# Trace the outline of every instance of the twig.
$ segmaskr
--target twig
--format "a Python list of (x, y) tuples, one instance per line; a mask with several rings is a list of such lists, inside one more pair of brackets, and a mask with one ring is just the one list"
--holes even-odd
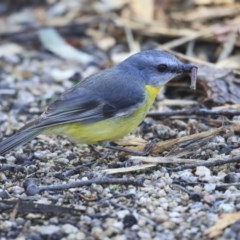
[[(74, 21), (74, 23), (66, 24), (55, 24), (49, 23), (46, 27), (52, 27), (56, 29), (61, 32), (66, 32), (66, 30), (76, 29), (83, 28), (90, 24), (113, 23), (113, 21), (109, 18), (96, 16), (89, 16), (91, 17), (82, 18)], [(29, 27), (25, 30), (14, 31), (10, 32), (4, 32), (0, 31), (1, 43), (6, 42), (10, 40), (19, 41), (20, 38), (24, 41), (31, 39), (32, 39), (33, 36), (36, 37), (38, 31), (45, 28), (46, 26), (41, 26), (37, 27)]]
[(149, 168), (155, 167), (156, 164), (149, 163), (151, 164), (146, 164), (134, 166), (126, 167), (119, 168), (115, 168), (103, 170), (104, 173), (107, 174), (114, 174), (125, 173), (129, 172), (145, 170)]
[(158, 154), (171, 148), (175, 145), (178, 144), (185, 144), (190, 145), (188, 144), (199, 142), (199, 143), (206, 140), (207, 139), (209, 139), (215, 136), (221, 132), (226, 130), (226, 128), (221, 127), (219, 128), (213, 129), (199, 133), (193, 134), (188, 136), (184, 136), (179, 138), (167, 140), (165, 141), (156, 143), (154, 147), (152, 148), (151, 153), (154, 154)]
[(119, 194), (114, 194), (110, 197), (106, 197), (101, 199), (96, 203), (99, 205), (100, 205), (104, 204), (112, 199), (122, 198), (122, 197), (135, 200), (136, 197), (135, 194), (131, 193), (123, 193)]
[(153, 111), (147, 114), (148, 117), (152, 117), (157, 118), (174, 116), (178, 115), (183, 116), (188, 115), (207, 116), (207, 115), (214, 116), (224, 115), (225, 116), (231, 117), (235, 116), (240, 115), (240, 110), (230, 109), (218, 110), (200, 109), (190, 109), (188, 110), (176, 110), (165, 112), (153, 112)]
[(164, 44), (161, 45), (161, 48), (168, 50), (172, 48), (175, 48), (186, 43), (201, 37), (205, 36), (209, 36), (213, 30), (213, 28), (211, 27), (206, 29), (205, 29), (202, 31), (194, 33), (193, 34), (184, 36), (168, 42)]
[[(170, 49), (166, 50), (178, 57), (182, 59), (183, 60), (184, 60), (194, 63), (207, 66), (209, 67), (216, 68), (216, 66), (212, 63), (202, 60), (193, 56), (188, 56), (184, 54), (174, 51)], [(162, 50), (161, 45), (157, 48), (160, 50)]]
[(196, 201), (200, 201), (202, 197), (202, 195), (200, 193), (188, 190), (188, 189), (183, 186), (179, 185), (181, 184), (176, 184), (176, 183), (171, 186), (173, 186), (178, 188), (182, 191), (188, 194), (191, 200)]
[(25, 170), (24, 166), (23, 165), (11, 164), (0, 164), (0, 172), (9, 171), (15, 171), (24, 172)]
[(61, 172), (56, 174), (55, 176), (62, 180), (70, 177), (71, 176), (83, 171), (84, 171), (85, 167), (87, 167), (93, 164), (93, 161), (92, 161), (82, 164), (81, 165), (76, 167), (76, 166), (72, 168), (65, 171), (61, 171)]
[(103, 177), (100, 177), (89, 180), (83, 181), (78, 181), (70, 183), (64, 184), (47, 185), (43, 185), (37, 186), (34, 181), (30, 180), (28, 180), (24, 183), (27, 195), (33, 196), (34, 195), (39, 193), (43, 191), (55, 191), (66, 190), (72, 188), (78, 188), (83, 186), (87, 186), (93, 184), (114, 184), (133, 185), (142, 186), (144, 179), (142, 178), (136, 178), (138, 179), (130, 178), (115, 178)]
[(166, 168), (170, 171), (181, 171), (187, 169), (193, 169), (199, 166), (212, 167), (218, 166), (226, 164), (235, 163), (240, 162), (240, 155), (238, 155), (234, 157), (229, 159), (224, 160), (220, 160), (220, 159), (212, 161), (208, 161), (201, 163), (192, 164), (188, 164), (181, 166), (170, 168)]
[[(220, 128), (215, 128), (208, 131), (206, 131), (173, 139), (162, 141), (155, 143), (151, 149), (149, 151), (150, 154), (157, 155), (172, 148), (177, 146), (185, 148), (182, 151), (177, 154), (180, 154), (176, 156), (174, 151), (172, 158), (177, 158), (181, 155), (182, 157), (183, 151), (184, 150), (189, 151), (197, 145), (197, 147), (201, 144), (205, 144), (207, 143), (205, 142), (214, 137), (218, 134), (225, 131), (230, 129), (231, 131), (231, 128), (225, 127), (218, 127)], [(151, 164), (146, 164), (139, 166), (133, 166), (125, 168), (111, 169), (103, 170), (104, 173), (111, 174), (118, 173), (127, 172), (131, 171), (144, 170), (148, 168), (154, 167), (156, 163), (162, 161), (162, 160), (166, 162), (166, 157), (165, 160), (159, 158), (158, 160), (154, 160), (154, 162), (149, 161), (150, 163)], [(143, 150), (146, 145), (146, 143), (143, 147), (143, 145), (138, 145), (138, 150)], [(186, 149), (186, 146), (190, 147)], [(186, 153), (185, 151), (184, 155), (186, 155), (187, 152)]]
[(55, 215), (76, 215), (78, 216), (82, 214), (82, 211), (78, 209), (59, 206), (58, 206), (51, 204), (47, 204), (35, 203), (31, 201), (23, 201), (19, 199), (15, 200), (1, 200), (0, 203), (0, 211), (2, 212), (6, 211), (7, 212), (12, 211), (11, 218), (15, 218), (17, 213), (38, 213), (47, 214), (51, 213)]
[(227, 193), (229, 194), (223, 193), (221, 194), (217, 193), (219, 194), (214, 194), (215, 201), (216, 200), (221, 200), (225, 199), (223, 200), (230, 199), (238, 199), (240, 197), (240, 193), (236, 192), (237, 193)]
[(237, 32), (235, 31), (231, 33), (230, 33), (227, 39), (223, 45), (223, 49), (218, 58), (217, 62), (221, 62), (219, 61), (226, 59), (230, 55), (233, 50), (234, 49), (237, 37)]
[(240, 183), (238, 182), (234, 182), (236, 183), (228, 183), (218, 184), (216, 187), (216, 189), (220, 190), (221, 189), (222, 190), (227, 188), (231, 186), (233, 186), (239, 188), (240, 187)]
[(132, 31), (129, 27), (125, 26), (124, 28), (127, 41), (130, 51), (130, 52), (135, 53), (139, 51), (140, 51), (140, 47), (139, 43), (134, 40), (133, 32)]
[(195, 163), (199, 163), (204, 162), (204, 160), (198, 159), (192, 159), (180, 158), (173, 156), (168, 156), (162, 157), (156, 156), (158, 157), (146, 156), (131, 156), (130, 155), (129, 160), (136, 161), (140, 161), (148, 163), (163, 164), (174, 164)]

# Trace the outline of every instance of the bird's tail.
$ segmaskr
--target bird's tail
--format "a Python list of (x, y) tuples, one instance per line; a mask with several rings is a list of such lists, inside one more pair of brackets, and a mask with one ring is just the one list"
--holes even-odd
[(8, 137), (0, 142), (0, 155), (3, 155), (12, 149), (29, 141), (33, 139), (44, 130), (40, 128), (31, 128), (33, 129), (25, 128), (27, 129), (23, 129), (9, 137)]

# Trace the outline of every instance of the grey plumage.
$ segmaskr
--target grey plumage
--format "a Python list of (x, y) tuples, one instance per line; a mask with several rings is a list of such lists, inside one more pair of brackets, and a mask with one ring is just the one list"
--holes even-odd
[(130, 57), (118, 65), (95, 74), (81, 81), (74, 87), (68, 90), (58, 99), (50, 105), (47, 111), (37, 119), (28, 124), (14, 135), (7, 138), (0, 142), (0, 156), (19, 145), (29, 141), (42, 132), (51, 127), (68, 123), (74, 123), (89, 124), (94, 123), (111, 118), (124, 117), (128, 117), (135, 112), (137, 108), (146, 102), (145, 85), (158, 86), (162, 86), (173, 78), (178, 74), (184, 72), (188, 72), (195, 66), (183, 63), (171, 54), (164, 51), (151, 50), (138, 53)]

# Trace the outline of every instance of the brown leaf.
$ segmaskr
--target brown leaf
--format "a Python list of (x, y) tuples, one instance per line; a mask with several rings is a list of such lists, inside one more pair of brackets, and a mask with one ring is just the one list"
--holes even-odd
[(173, 147), (178, 144), (185, 142), (193, 141), (193, 143), (198, 143), (199, 145), (199, 142), (207, 138), (208, 139), (215, 136), (224, 129), (220, 128), (217, 128), (210, 131), (207, 131), (190, 135), (188, 136), (184, 136), (179, 138), (167, 140), (168, 141), (159, 142), (155, 145), (151, 151), (152, 154), (157, 154), (162, 153), (162, 152), (172, 148)]

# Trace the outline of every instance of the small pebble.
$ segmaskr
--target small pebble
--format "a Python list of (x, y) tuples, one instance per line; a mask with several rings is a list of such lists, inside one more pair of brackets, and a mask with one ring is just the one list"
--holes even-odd
[(54, 162), (61, 164), (67, 165), (69, 162), (70, 161), (66, 158), (60, 158), (62, 157), (54, 159)]
[(75, 239), (79, 240), (83, 240), (87, 239), (85, 233), (78, 231), (80, 232), (74, 233), (70, 233), (67, 237), (68, 240), (77, 240)]
[(176, 136), (177, 132), (173, 130), (169, 127), (161, 124), (159, 124), (155, 126), (154, 127), (153, 129), (154, 131), (157, 135), (159, 138), (164, 139), (168, 139), (173, 137)]
[(44, 226), (46, 225), (35, 225), (37, 226), (32, 226), (31, 229), (38, 232), (39, 233), (41, 233), (43, 235), (51, 235), (60, 231), (61, 231), (61, 227), (60, 226), (50, 225)]
[(24, 188), (23, 188), (19, 186), (15, 186), (11, 187), (11, 192), (14, 194), (20, 195), (21, 194), (24, 192)]
[(65, 224), (61, 227), (61, 231), (62, 231), (67, 234), (71, 234), (72, 233), (73, 234), (78, 232), (78, 228), (77, 228), (74, 226), (70, 224)]
[(211, 177), (211, 172), (208, 168), (203, 166), (200, 166), (196, 168), (195, 175), (197, 175), (198, 176), (200, 180), (205, 181), (209, 181), (209, 180)]
[(125, 216), (129, 214), (129, 210), (120, 210), (122, 211), (119, 211), (118, 210), (117, 215), (119, 219), (123, 219)]

